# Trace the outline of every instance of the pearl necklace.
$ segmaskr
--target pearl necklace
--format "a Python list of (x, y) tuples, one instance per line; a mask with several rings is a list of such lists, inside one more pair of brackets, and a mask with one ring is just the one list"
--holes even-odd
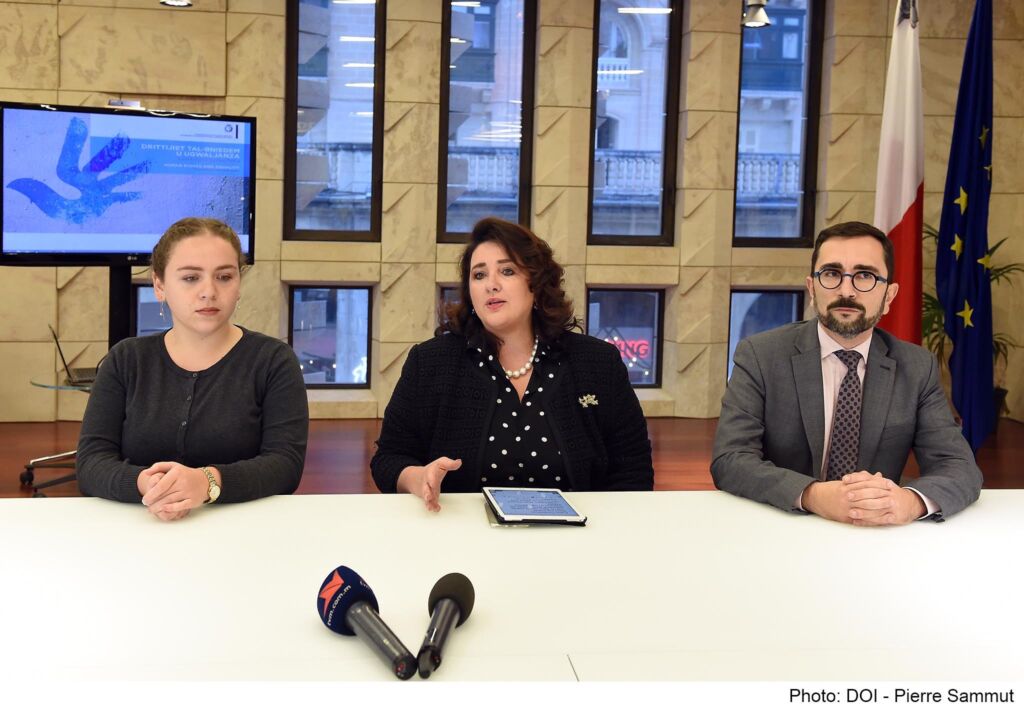
[(530, 357), (523, 367), (517, 370), (504, 370), (506, 376), (510, 379), (516, 379), (526, 374), (531, 368), (537, 352), (538, 346), (538, 338), (535, 337), (532, 351)]

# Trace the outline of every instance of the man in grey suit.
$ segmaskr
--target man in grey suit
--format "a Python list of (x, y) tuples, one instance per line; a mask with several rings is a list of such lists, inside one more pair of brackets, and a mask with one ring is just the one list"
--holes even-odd
[[(938, 362), (929, 351), (874, 328), (897, 294), (898, 285), (887, 280), (893, 269), (893, 245), (883, 232), (865, 223), (847, 222), (823, 230), (816, 240), (806, 287), (817, 318), (757, 334), (740, 342), (734, 354), (734, 370), (724, 397), (710, 468), (717, 488), (790, 511), (808, 511), (829, 519), (859, 525), (903, 524), (926, 517), (941, 520), (977, 500), (983, 477), (955, 420), (939, 382)], [(919, 465), (921, 477), (903, 489), (898, 484), (911, 448)]]

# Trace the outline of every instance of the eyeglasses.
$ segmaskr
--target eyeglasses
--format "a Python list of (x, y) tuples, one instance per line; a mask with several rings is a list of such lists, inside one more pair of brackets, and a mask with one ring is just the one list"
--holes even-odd
[(845, 273), (838, 269), (828, 268), (811, 273), (822, 287), (829, 290), (833, 290), (839, 288), (844, 278), (849, 276), (853, 286), (857, 291), (865, 293), (872, 291), (876, 286), (878, 282), (888, 284), (888, 279), (869, 271), (858, 271), (854, 273)]

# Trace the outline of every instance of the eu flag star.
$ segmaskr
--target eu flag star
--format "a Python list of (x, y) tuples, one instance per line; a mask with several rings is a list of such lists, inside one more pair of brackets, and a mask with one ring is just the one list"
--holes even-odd
[(982, 166), (985, 171), (986, 171), (986, 175), (989, 182), (991, 182), (992, 170), (992, 166), (991, 164), (986, 166)]
[(965, 299), (964, 309), (955, 314), (959, 316), (963, 319), (965, 327), (974, 327), (971, 319), (974, 310), (970, 307), (968, 302)]
[(968, 198), (967, 192), (961, 186), (959, 190), (960, 194), (958, 199), (954, 200), (954, 203), (958, 204), (960, 208), (961, 215), (963, 215), (967, 208), (967, 204)]
[(955, 252), (958, 261), (962, 254), (964, 245), (962, 240), (959, 235), (954, 234), (954, 242), (950, 249)]
[(986, 254), (981, 258), (976, 261), (983, 266), (986, 271), (991, 270), (991, 266), (990, 262), (991, 254)]
[(987, 139), (990, 129), (986, 126), (982, 126), (982, 130), (980, 135), (978, 138), (981, 144), (981, 147), (984, 152), (986, 147)]

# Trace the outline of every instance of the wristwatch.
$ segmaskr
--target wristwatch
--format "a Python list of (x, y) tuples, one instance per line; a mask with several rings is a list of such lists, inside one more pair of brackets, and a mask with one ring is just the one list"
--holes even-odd
[(221, 489), (216, 480), (213, 474), (210, 470), (208, 466), (203, 466), (201, 469), (208, 479), (208, 495), (207, 500), (204, 501), (204, 505), (215, 502), (219, 497), (221, 493)]

